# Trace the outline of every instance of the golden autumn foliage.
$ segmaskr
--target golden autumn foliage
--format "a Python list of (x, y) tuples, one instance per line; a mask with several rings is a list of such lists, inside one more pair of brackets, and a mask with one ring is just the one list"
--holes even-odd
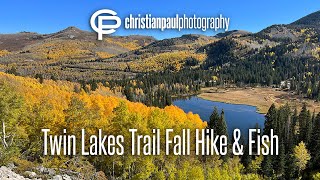
[(114, 56), (115, 55), (105, 52), (96, 52), (96, 55), (101, 59), (106, 59)]
[[(8, 133), (14, 134), (16, 138), (13, 145), (5, 149), (0, 146), (0, 165), (10, 162), (14, 162), (22, 172), (29, 168), (39, 165), (54, 168), (64, 168), (83, 173), (84, 179), (88, 179), (97, 170), (102, 171), (111, 179), (197, 179), (201, 180), (208, 179), (262, 179), (258, 174), (242, 174), (243, 166), (240, 162), (239, 157), (233, 157), (224, 162), (217, 156), (207, 157), (206, 162), (201, 161), (202, 156), (196, 157), (193, 150), (190, 156), (184, 156), (164, 155), (165, 149), (165, 132), (160, 135), (161, 151), (159, 156), (135, 156), (130, 154), (131, 142), (126, 140), (123, 145), (126, 150), (123, 156), (43, 156), (43, 141), (41, 129), (50, 129), (50, 135), (62, 134), (63, 129), (80, 139), (81, 129), (85, 129), (88, 136), (93, 134), (97, 135), (99, 128), (106, 134), (123, 135), (125, 139), (131, 139), (131, 135), (128, 130), (133, 128), (138, 129), (140, 134), (152, 135), (152, 129), (159, 129), (163, 133), (167, 129), (174, 129), (175, 134), (182, 134), (181, 129), (191, 129), (191, 137), (195, 137), (194, 130), (206, 128), (207, 124), (200, 119), (199, 115), (185, 112), (176, 106), (168, 106), (164, 108), (149, 107), (141, 103), (136, 103), (114, 96), (109, 89), (99, 84), (96, 90), (87, 93), (79, 88), (79, 84), (66, 81), (43, 80), (41, 84), (38, 79), (21, 77), (0, 72), (0, 88), (6, 88), (7, 93), (1, 93), (5, 97), (17, 97), (19, 106), (15, 106), (15, 112), (11, 118), (15, 123), (8, 123)], [(195, 147), (194, 138), (191, 138), (191, 150)], [(79, 149), (81, 141), (76, 141)], [(139, 82), (131, 81), (134, 85)], [(34, 159), (32, 162), (25, 159)], [(86, 137), (88, 143), (90, 138)]]
[(130, 50), (134, 50), (139, 48), (142, 47), (138, 45), (137, 40), (131, 41), (117, 41), (117, 40), (113, 38), (108, 38), (108, 37), (103, 40), (110, 44), (122, 47), (123, 48), (129, 49)]
[(139, 72), (160, 71), (169, 68), (176, 71), (179, 71), (181, 67), (185, 64), (188, 58), (192, 58), (196, 59), (199, 63), (204, 61), (206, 59), (206, 55), (204, 54), (194, 53), (190, 51), (180, 51), (178, 52), (168, 52), (159, 54), (148, 58), (135, 61), (128, 63), (131, 69), (131, 70)]
[(3, 57), (9, 54), (10, 54), (10, 52), (6, 50), (0, 50), (0, 57)]
[[(118, 97), (107, 95), (108, 89), (99, 88), (95, 91), (88, 93), (83, 91), (77, 92), (75, 90), (78, 84), (64, 81), (59, 81), (45, 80), (40, 84), (37, 79), (16, 76), (4, 73), (0, 73), (0, 85), (5, 84), (10, 88), (12, 92), (23, 99), (23, 103), (18, 118), (20, 123), (13, 125), (20, 131), (15, 147), (25, 150), (24, 156), (40, 156), (43, 163), (47, 166), (63, 168), (69, 168), (64, 164), (72, 157), (62, 156), (42, 156), (43, 146), (41, 129), (50, 129), (52, 134), (61, 134), (63, 129), (67, 129), (68, 133), (81, 137), (81, 129), (85, 129), (87, 134), (97, 134), (98, 128), (109, 134), (121, 134), (130, 139), (129, 129), (134, 128), (138, 129), (142, 134), (152, 134), (151, 130), (156, 128), (162, 131), (168, 128), (172, 128), (178, 133), (183, 129), (201, 129), (206, 127), (206, 123), (201, 120), (199, 116), (192, 113), (187, 113), (175, 106), (168, 106), (163, 109), (155, 107), (148, 107), (140, 103), (134, 103)], [(140, 179), (146, 179), (158, 173), (158, 163), (170, 166), (177, 166), (172, 172), (174, 174), (178, 173), (177, 156), (170, 156), (166, 157), (162, 155), (153, 157), (141, 156), (132, 156), (128, 150), (125, 160), (120, 156), (91, 157), (87, 159), (94, 162), (107, 173), (113, 172), (113, 168), (122, 169), (116, 172), (115, 176), (126, 179), (130, 177)], [(125, 142), (125, 147), (129, 149), (131, 144)], [(164, 143), (164, 135), (161, 135), (161, 142)], [(180, 162), (187, 162), (190, 160), (186, 159)], [(192, 175), (199, 176), (194, 171)], [(11, 162), (10, 158), (5, 160)], [(1, 147), (0, 151), (5, 151)], [(134, 167), (134, 170), (128, 170)], [(8, 155), (5, 157), (12, 157)]]
[[(39, 165), (54, 168), (64, 168), (83, 173), (84, 179), (88, 179), (97, 170), (102, 171), (111, 179), (197, 179), (201, 180), (208, 179), (262, 179), (258, 174), (243, 174), (243, 166), (240, 162), (239, 157), (233, 157), (224, 162), (217, 156), (208, 157), (204, 163), (201, 156), (196, 157), (193, 150), (190, 156), (184, 156), (164, 155), (165, 149), (165, 133), (160, 134), (160, 155), (154, 156), (135, 156), (130, 154), (131, 144), (129, 140), (125, 141), (123, 145), (126, 150), (124, 156), (43, 156), (43, 141), (41, 129), (50, 129), (50, 134), (56, 135), (61, 134), (64, 128), (70, 134), (75, 135), (78, 139), (81, 135), (81, 129), (85, 129), (88, 136), (93, 134), (97, 135), (99, 128), (106, 134), (123, 135), (125, 139), (130, 139), (131, 135), (128, 130), (133, 128), (138, 129), (140, 134), (152, 135), (152, 129), (159, 129), (163, 133), (167, 129), (174, 129), (175, 134), (181, 134), (181, 129), (191, 129), (191, 137), (195, 136), (195, 129), (203, 129), (208, 125), (200, 119), (199, 115), (185, 112), (176, 106), (168, 106), (164, 108), (149, 107), (141, 103), (130, 102), (122, 98), (113, 96), (109, 89), (99, 84), (96, 90), (87, 93), (79, 88), (79, 84), (65, 81), (44, 80), (40, 84), (38, 79), (21, 77), (0, 72), (0, 88), (6, 88), (10, 97), (18, 97), (22, 100), (19, 106), (15, 106), (15, 113), (12, 117), (16, 123), (10, 125), (7, 131), (16, 130), (12, 134), (16, 135), (15, 144), (5, 149), (0, 146), (0, 165), (10, 162), (17, 164), (20, 171), (24, 171), (29, 168)], [(195, 148), (194, 138), (191, 138), (191, 149)], [(76, 141), (78, 150), (82, 141)], [(16, 150), (24, 150), (22, 154)], [(134, 85), (139, 82), (131, 81)], [(30, 162), (26, 158), (35, 160)], [(89, 142), (89, 137), (85, 140)]]
[(94, 44), (93, 43), (77, 41), (78, 40), (63, 41), (59, 40), (55, 40), (55, 41), (46, 42), (40, 45), (34, 47), (31, 51), (36, 55), (40, 56), (40, 58), (48, 59), (50, 60), (69, 59), (73, 59), (86, 57), (91, 53), (88, 49), (89, 46), (93, 46)]
[(320, 59), (320, 47), (317, 47), (311, 51), (312, 54), (315, 58)]
[(26, 103), (30, 109), (36, 106), (45, 104), (50, 105), (50, 110), (47, 115), (51, 114), (55, 118), (51, 119), (51, 123), (56, 124), (65, 124), (64, 119), (65, 117), (64, 110), (68, 108), (69, 104), (74, 97), (82, 101), (85, 105), (85, 107), (99, 115), (99, 120), (106, 121), (110, 121), (113, 109), (119, 105), (119, 103), (123, 101), (128, 107), (129, 113), (137, 113), (146, 116), (145, 122), (148, 120), (150, 114), (154, 111), (159, 111), (169, 116), (166, 121), (171, 121), (185, 124), (186, 123), (190, 123), (197, 126), (199, 128), (205, 128), (205, 123), (201, 121), (198, 115), (186, 114), (180, 109), (174, 106), (169, 106), (165, 109), (161, 109), (154, 107), (148, 107), (140, 103), (133, 103), (121, 98), (110, 96), (111, 94), (106, 95), (108, 90), (102, 90), (102, 88), (98, 88), (97, 91), (94, 91), (89, 94), (83, 91), (79, 93), (74, 92), (75, 83), (64, 81), (60, 81), (56, 82), (51, 80), (45, 80), (41, 85), (37, 79), (20, 77), (4, 73), (0, 73), (0, 82), (6, 82), (20, 94), (25, 99), (27, 99)]
[(294, 146), (293, 155), (295, 157), (296, 161), (296, 166), (298, 167), (299, 171), (300, 171), (304, 170), (307, 166), (308, 161), (311, 159), (311, 156), (306, 148), (306, 146), (304, 142), (300, 142), (295, 148)]

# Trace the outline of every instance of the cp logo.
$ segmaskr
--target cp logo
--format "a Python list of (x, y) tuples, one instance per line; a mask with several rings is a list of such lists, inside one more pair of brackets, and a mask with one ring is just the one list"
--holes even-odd
[[(94, 13), (91, 17), (90, 22), (92, 29), (98, 33), (98, 40), (102, 40), (103, 34), (110, 34), (115, 32), (115, 29), (119, 28), (121, 24), (121, 19), (117, 16), (117, 13), (111, 10), (106, 9), (102, 9)], [(106, 20), (116, 21), (116, 24), (110, 25), (103, 25), (103, 21), (107, 21)], [(98, 17), (97, 26), (96, 24), (96, 20)], [(113, 16), (108, 16), (105, 14), (109, 14)]]

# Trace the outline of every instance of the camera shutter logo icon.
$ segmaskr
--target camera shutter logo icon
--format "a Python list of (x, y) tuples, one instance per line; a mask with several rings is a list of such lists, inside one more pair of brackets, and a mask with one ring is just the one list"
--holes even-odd
[[(115, 29), (119, 28), (121, 25), (121, 20), (117, 15), (116, 17), (117, 13), (115, 11), (107, 9), (103, 9), (94, 13), (91, 17), (90, 22), (92, 29), (98, 33), (98, 40), (102, 40), (104, 34), (110, 34), (115, 32), (116, 31)], [(114, 21), (117, 23), (113, 24), (103, 24), (104, 21)], [(97, 21), (97, 25), (96, 23), (96, 19), (98, 19)], [(108, 13), (109, 15), (109, 16), (107, 15)]]

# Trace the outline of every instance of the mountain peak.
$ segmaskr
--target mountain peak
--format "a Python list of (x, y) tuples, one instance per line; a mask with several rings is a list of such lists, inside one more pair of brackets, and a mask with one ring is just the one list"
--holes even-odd
[(57, 33), (49, 34), (50, 37), (55, 38), (59, 38), (76, 39), (74, 38), (81, 39), (85, 39), (89, 36), (91, 37), (93, 34), (90, 32), (85, 31), (73, 26), (70, 26), (65, 29), (58, 32)]
[(74, 26), (69, 26), (71, 27), (68, 27), (65, 29), (60, 32), (81, 32), (82, 30)]
[(229, 36), (241, 36), (251, 34), (250, 32), (242, 30), (232, 30), (230, 31), (224, 32), (216, 34), (215, 37), (220, 38), (226, 37)]
[(316, 11), (316, 12), (310, 14), (304, 17), (303, 17), (292, 23), (290, 24), (292, 25), (296, 25), (313, 26), (319, 26), (320, 24), (320, 11)]

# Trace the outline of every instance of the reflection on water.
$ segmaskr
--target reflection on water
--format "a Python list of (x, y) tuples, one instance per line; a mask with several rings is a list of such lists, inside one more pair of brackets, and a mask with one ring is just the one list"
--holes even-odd
[(227, 123), (229, 135), (234, 131), (232, 130), (236, 128), (240, 129), (245, 139), (247, 139), (248, 129), (253, 128), (258, 124), (262, 130), (264, 126), (264, 115), (260, 114), (255, 111), (257, 111), (256, 107), (247, 105), (241, 105), (231, 104), (219, 102), (215, 102), (207, 100), (202, 99), (195, 96), (190, 96), (192, 97), (187, 97), (174, 100), (173, 104), (181, 108), (186, 112), (190, 112), (190, 111), (194, 113), (199, 114), (202, 120), (208, 121), (210, 116), (212, 113), (215, 106), (217, 107), (219, 111), (224, 110), (225, 114), (225, 118)]

